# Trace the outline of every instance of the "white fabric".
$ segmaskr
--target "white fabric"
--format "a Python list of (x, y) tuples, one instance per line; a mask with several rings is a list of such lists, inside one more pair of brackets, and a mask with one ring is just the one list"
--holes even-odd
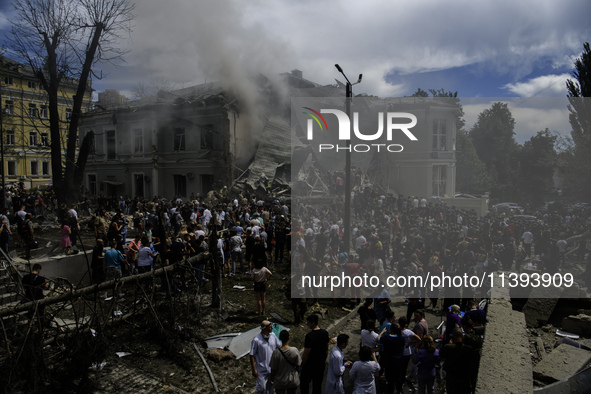
[(375, 380), (374, 376), (380, 369), (379, 365), (374, 361), (356, 361), (353, 365), (349, 375), (350, 379), (354, 382), (354, 387), (353, 394), (376, 394)]
[(255, 358), (255, 365), (256, 369), (259, 374), (267, 374), (271, 373), (269, 365), (273, 351), (280, 346), (279, 340), (274, 333), (271, 333), (268, 339), (265, 339), (261, 333), (258, 333), (253, 339), (251, 343), (251, 349), (249, 354)]
[(341, 350), (337, 345), (332, 350), (330, 354), (324, 394), (343, 394), (345, 393), (343, 385), (342, 377), (345, 371), (344, 358), (343, 354)]

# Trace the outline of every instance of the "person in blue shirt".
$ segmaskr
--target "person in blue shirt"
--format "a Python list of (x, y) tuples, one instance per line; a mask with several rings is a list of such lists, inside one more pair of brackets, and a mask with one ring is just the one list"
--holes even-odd
[(439, 362), (439, 351), (435, 348), (433, 338), (426, 334), (422, 339), (421, 343), (422, 345), (413, 359), (413, 363), (418, 365), (418, 394), (424, 394), (426, 392), (429, 394), (434, 394), (434, 385), (436, 374), (436, 366)]
[(112, 240), (111, 243), (111, 248), (104, 252), (104, 260), (106, 267), (106, 274), (107, 280), (110, 280), (122, 277), (121, 263), (124, 261), (124, 257), (119, 250), (116, 249), (116, 241)]

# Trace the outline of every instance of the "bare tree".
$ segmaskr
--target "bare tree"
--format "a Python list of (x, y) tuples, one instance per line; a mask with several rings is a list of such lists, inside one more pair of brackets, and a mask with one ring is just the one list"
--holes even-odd
[[(18, 54), (23, 62), (30, 65), (48, 96), (49, 124), (51, 143), (52, 173), (54, 188), (59, 202), (69, 202), (77, 197), (94, 133), (87, 133), (76, 158), (76, 143), (78, 135), (78, 125), (86, 92), (88, 95), (89, 81), (93, 75), (97, 80), (103, 76), (93, 70), (98, 62), (111, 62), (120, 58), (126, 52), (116, 45), (121, 37), (130, 33), (134, 7), (130, 0), (15, 0), (13, 4), (17, 17), (12, 23), (12, 50)], [(68, 84), (76, 89), (72, 102), (72, 110), (69, 119), (61, 119), (58, 110), (58, 99), (63, 96), (60, 91)], [(65, 123), (67, 130), (65, 141), (60, 130)], [(62, 146), (65, 146), (65, 155), (62, 154)]]

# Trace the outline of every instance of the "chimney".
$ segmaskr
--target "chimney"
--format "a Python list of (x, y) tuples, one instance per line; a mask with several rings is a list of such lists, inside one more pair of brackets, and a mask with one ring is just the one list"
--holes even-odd
[(291, 71), (291, 74), (295, 77), (299, 78), (303, 78), (303, 72), (297, 69), (295, 69)]

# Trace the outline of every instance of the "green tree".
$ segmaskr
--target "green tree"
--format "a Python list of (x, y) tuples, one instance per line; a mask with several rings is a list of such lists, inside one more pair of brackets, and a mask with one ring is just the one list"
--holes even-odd
[(521, 198), (535, 205), (540, 204), (544, 201), (544, 196), (552, 190), (554, 184), (553, 179), (554, 171), (557, 166), (557, 160), (558, 156), (555, 147), (558, 135), (550, 133), (548, 129), (543, 130), (545, 131), (540, 131), (534, 136), (525, 142), (519, 154), (519, 181), (518, 185)]
[[(20, 56), (20, 60), (29, 65), (39, 80), (43, 89), (47, 92), (51, 146), (51, 165), (54, 189), (59, 202), (70, 202), (78, 197), (78, 193), (91, 144), (93, 133), (88, 133), (83, 142), (77, 155), (78, 124), (80, 119), (84, 97), (91, 77), (100, 78), (100, 74), (93, 69), (99, 61), (111, 62), (126, 53), (117, 46), (117, 42), (121, 35), (130, 32), (134, 6), (129, 0), (16, 0), (12, 3), (17, 13), (11, 31), (11, 49)], [(76, 94), (73, 99), (70, 119), (60, 119), (58, 108), (58, 100), (61, 86), (67, 82), (76, 84)], [(61, 131), (63, 124), (67, 125), (67, 134), (64, 142)]]
[(456, 187), (458, 191), (473, 194), (482, 194), (491, 190), (492, 180), (487, 171), (485, 164), (480, 160), (472, 143), (467, 133), (463, 130), (458, 130), (456, 134)]
[(575, 70), (572, 74), (575, 80), (568, 79), (566, 83), (569, 101), (569, 119), (572, 129), (571, 134), (573, 145), (570, 157), (567, 157), (564, 175), (569, 191), (579, 198), (591, 200), (591, 158), (591, 102), (583, 97), (591, 97), (591, 52), (590, 43), (586, 42), (581, 56), (575, 60)]
[(506, 103), (497, 102), (479, 114), (477, 121), (470, 131), (469, 136), (480, 159), (486, 166), (489, 175), (493, 180), (492, 196), (500, 198), (515, 198), (515, 188), (517, 161), (515, 154), (518, 150), (518, 145), (514, 138), (514, 129), (515, 121)]

